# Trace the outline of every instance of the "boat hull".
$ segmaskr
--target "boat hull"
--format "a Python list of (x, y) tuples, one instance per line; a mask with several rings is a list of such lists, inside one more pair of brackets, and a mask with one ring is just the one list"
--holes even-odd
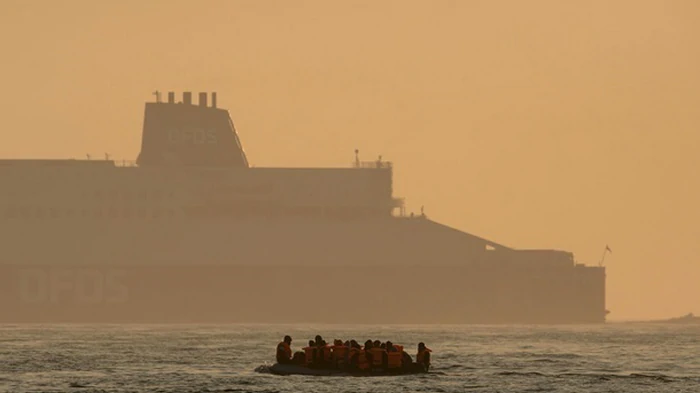
[(264, 366), (258, 367), (255, 371), (262, 372), (268, 372), (272, 374), (283, 376), (295, 375), (318, 376), (328, 376), (343, 377), (354, 376), (359, 377), (382, 376), (395, 376), (421, 374), (427, 373), (423, 367), (413, 364), (408, 368), (397, 370), (383, 371), (385, 370), (361, 371), (349, 371), (333, 369), (310, 368), (297, 365), (292, 365), (276, 363), (270, 367)]

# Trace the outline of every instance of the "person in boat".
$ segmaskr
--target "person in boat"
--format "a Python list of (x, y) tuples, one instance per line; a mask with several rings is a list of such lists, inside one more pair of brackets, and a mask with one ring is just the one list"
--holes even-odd
[(418, 351), (416, 357), (416, 363), (420, 365), (427, 371), (429, 370), (431, 357), (430, 358), (430, 354), (431, 350), (425, 346), (423, 342), (418, 343)]
[(328, 345), (325, 340), (321, 340), (321, 345), (318, 349), (318, 357), (320, 361), (322, 367), (330, 367), (332, 363), (331, 352), (331, 346)]
[(334, 340), (334, 344), (331, 348), (332, 352), (332, 356), (333, 366), (339, 369), (344, 368), (347, 363), (347, 356), (349, 351), (349, 347), (343, 344), (341, 339)]
[(314, 360), (311, 364), (315, 367), (321, 367), (325, 366), (326, 360), (325, 356), (326, 352), (326, 343), (324, 339), (323, 339), (321, 335), (316, 335), (314, 341)]
[(314, 364), (316, 361), (316, 344), (314, 340), (309, 340), (308, 345), (308, 346), (303, 348), (305, 356), (305, 365), (308, 366)]
[(382, 343), (377, 340), (372, 344), (371, 353), (372, 358), (370, 363), (372, 368), (376, 370), (386, 370), (388, 361), (386, 348), (386, 344)]
[(284, 364), (293, 364), (292, 355), (292, 351), (291, 347), (292, 339), (289, 335), (285, 335), (283, 341), (277, 345), (276, 355), (276, 359), (277, 363)]
[(361, 369), (364, 368), (359, 365), (369, 365), (366, 367), (372, 366), (372, 353), (373, 343), (371, 340), (367, 340), (364, 345), (364, 346), (359, 352), (357, 360), (357, 367)]
[(385, 368), (393, 371), (405, 368), (410, 364), (410, 356), (409, 359), (409, 363), (405, 362), (403, 347), (399, 345), (395, 345), (390, 341), (386, 341), (386, 361), (384, 365)]

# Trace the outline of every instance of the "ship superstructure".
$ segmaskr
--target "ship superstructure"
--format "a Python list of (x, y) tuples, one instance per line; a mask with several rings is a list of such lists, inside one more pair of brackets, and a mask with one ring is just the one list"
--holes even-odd
[(552, 250), (516, 250), (433, 221), (423, 215), (405, 216), (403, 199), (393, 196), (392, 182), (393, 166), (387, 161), (355, 162), (348, 168), (251, 168), (228, 111), (217, 107), (216, 94), (200, 93), (198, 106), (186, 92), (178, 103), (171, 92), (166, 100), (146, 103), (141, 153), (135, 163), (107, 160), (0, 160), (0, 234), (4, 240), (0, 254), (0, 321), (81, 322), (313, 322), (349, 323), (347, 313), (362, 315), (364, 323), (576, 323), (593, 323), (605, 321), (605, 269), (575, 264), (572, 253)]

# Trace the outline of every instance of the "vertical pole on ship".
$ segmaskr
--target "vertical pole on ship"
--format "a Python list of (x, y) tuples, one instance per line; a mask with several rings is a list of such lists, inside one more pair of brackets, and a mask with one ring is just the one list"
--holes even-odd
[(612, 252), (608, 245), (606, 245), (601, 258), (600, 263), (599, 261), (599, 266), (602, 266), (606, 255), (608, 252), (611, 253), (613, 253)]

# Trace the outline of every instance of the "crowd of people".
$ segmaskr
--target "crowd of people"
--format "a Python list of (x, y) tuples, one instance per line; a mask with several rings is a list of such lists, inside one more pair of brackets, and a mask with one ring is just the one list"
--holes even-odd
[(378, 370), (387, 371), (420, 368), (426, 371), (430, 368), (430, 356), (431, 350), (422, 342), (418, 344), (415, 363), (409, 354), (404, 350), (403, 346), (395, 344), (390, 341), (382, 342), (378, 340), (367, 340), (362, 347), (356, 340), (349, 340), (343, 341), (336, 338), (331, 346), (318, 334), (314, 340), (309, 340), (308, 345), (301, 351), (294, 353), (291, 348), (292, 338), (288, 335), (277, 345), (276, 356), (276, 362), (282, 364), (292, 364), (315, 368), (325, 368), (363, 371)]

